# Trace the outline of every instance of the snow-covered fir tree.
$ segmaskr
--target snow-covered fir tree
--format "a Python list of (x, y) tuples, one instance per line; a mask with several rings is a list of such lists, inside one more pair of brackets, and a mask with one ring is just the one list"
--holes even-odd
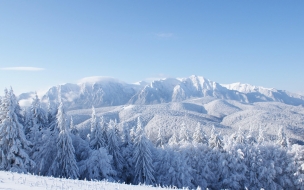
[(264, 135), (265, 129), (264, 130), (261, 124), (258, 129), (258, 132), (257, 143), (262, 144), (265, 140), (265, 133)]
[(162, 146), (156, 149), (156, 150), (154, 166), (155, 172), (155, 180), (156, 184), (158, 184), (162, 186), (169, 186), (170, 184), (169, 179), (170, 175), (168, 175), (168, 172), (171, 166), (171, 155), (169, 152), (170, 149), (168, 149), (164, 146)]
[(219, 161), (221, 169), (220, 173), (219, 184), (220, 182), (220, 187), (226, 189), (243, 189), (245, 186), (245, 172), (247, 171), (247, 167), (246, 166), (243, 162), (244, 156), (244, 154), (241, 149), (240, 149), (236, 146), (230, 146), (232, 147), (227, 147), (226, 151), (229, 151), (229, 153), (225, 152), (219, 153)]
[(136, 131), (136, 135), (134, 145), (133, 161), (135, 165), (134, 167), (135, 172), (134, 183), (137, 184), (141, 183), (148, 184), (154, 184), (155, 180), (154, 177), (154, 173), (152, 155), (150, 148), (150, 143), (146, 137), (141, 123), (140, 118), (138, 118), (137, 128)]
[(121, 148), (121, 143), (116, 131), (117, 130), (115, 126), (117, 125), (116, 122), (111, 122), (112, 120), (109, 123), (109, 125), (107, 133), (108, 144), (107, 148), (109, 153), (113, 158), (113, 167), (116, 171), (117, 173), (117, 177), (120, 177), (121, 179), (124, 162), (124, 161), (122, 156), (120, 146)]
[(31, 127), (32, 127), (32, 117), (31, 113), (30, 108), (26, 107), (28, 108), (24, 108), (22, 111), (22, 115), (24, 120), (23, 124), (24, 123), (23, 127), (25, 135), (28, 140), (30, 139), (29, 135)]
[(208, 139), (206, 135), (202, 129), (201, 124), (198, 122), (193, 135), (193, 142), (196, 143), (208, 144)]
[(190, 133), (185, 123), (183, 122), (182, 122), (180, 131), (179, 136), (179, 140), (182, 142), (191, 142), (192, 140)]
[(93, 149), (97, 150), (101, 147), (106, 147), (105, 139), (103, 133), (101, 126), (104, 125), (103, 117), (100, 118), (100, 124), (97, 120), (95, 110), (93, 106), (92, 110), (91, 125), (90, 142), (90, 147)]
[(292, 174), (293, 178), (294, 188), (303, 190), (304, 188), (304, 151), (304, 146), (303, 146), (296, 144), (291, 146), (290, 154), (293, 156), (293, 161), (295, 165), (292, 171), (293, 175)]
[(288, 145), (288, 140), (285, 133), (282, 126), (281, 128), (280, 126), (279, 132), (278, 130), (277, 140), (277, 144), (283, 147), (287, 147)]
[(54, 103), (49, 99), (48, 100), (47, 116), (48, 124), (48, 129), (49, 127), (50, 131), (53, 131), (55, 129), (57, 124), (56, 123), (56, 117), (58, 110), (58, 105)]
[(122, 155), (124, 159), (124, 165), (122, 175), (122, 181), (124, 181), (127, 183), (132, 183), (133, 181), (134, 171), (132, 154), (133, 152), (133, 142), (131, 139), (130, 132), (129, 128), (125, 125), (123, 127), (123, 143), (121, 147), (122, 153)]
[(211, 132), (210, 138), (208, 142), (209, 146), (209, 147), (213, 148), (222, 149), (224, 145), (223, 146), (223, 141), (221, 135), (219, 134), (215, 131), (215, 127), (213, 125)]
[(246, 143), (249, 144), (253, 145), (253, 144), (257, 143), (256, 136), (255, 138), (254, 132), (251, 126), (250, 127), (248, 133), (246, 137)]
[(132, 140), (131, 139), (130, 130), (128, 126), (123, 123), (122, 126), (122, 131), (123, 129), (122, 136), (122, 146), (126, 146), (127, 144), (131, 143)]
[(235, 142), (239, 144), (244, 144), (246, 140), (244, 133), (241, 128), (240, 126), (236, 134)]
[[(58, 137), (59, 133), (59, 129), (54, 125), (53, 127), (49, 128), (43, 129), (41, 140), (41, 145), (39, 149), (39, 151), (35, 151), (32, 156), (36, 164), (35, 169), (34, 167), (32, 171), (37, 174), (42, 175), (48, 175), (52, 172), (49, 171), (52, 163), (56, 156), (57, 152), (57, 146), (56, 141)], [(53, 123), (53, 121), (50, 122)]]
[(73, 118), (71, 115), (70, 122), (70, 130), (71, 134), (76, 135), (79, 133), (78, 130), (74, 124), (73, 119)]
[(165, 141), (164, 143), (165, 139), (164, 141), (164, 131), (162, 127), (159, 127), (158, 132), (156, 143), (156, 146), (159, 147), (160, 145), (160, 147), (164, 145)]
[(173, 130), (173, 133), (170, 139), (169, 140), (168, 144), (171, 146), (175, 146), (178, 145), (179, 139), (178, 135), (177, 134), (177, 130), (175, 126), (172, 130)]
[(21, 110), (12, 89), (9, 91), (5, 90), (5, 94), (1, 103), (0, 110), (0, 119), (1, 117), (0, 126), (0, 140), (1, 162), (0, 169), (9, 171), (18, 172), (27, 172), (35, 165), (34, 161), (30, 158), (28, 154), (31, 151), (30, 146), (32, 145), (26, 138), (24, 132), (23, 126), (21, 123), (22, 120), (20, 111)]
[(191, 182), (193, 178), (191, 174), (192, 174), (192, 169), (190, 165), (188, 164), (189, 162), (188, 158), (185, 153), (185, 151), (179, 150), (179, 151), (171, 149), (170, 147), (162, 147), (158, 149), (155, 164), (154, 163), (155, 171), (156, 184), (160, 184), (163, 186), (174, 186), (178, 188), (188, 187), (193, 188), (192, 182)]
[(60, 102), (57, 115), (57, 126), (60, 131), (60, 132), (57, 139), (57, 153), (55, 158), (50, 169), (50, 174), (54, 175), (53, 176), (69, 178), (75, 179), (79, 177), (79, 172), (75, 157), (75, 152), (69, 132), (67, 128), (66, 117), (62, 101), (60, 101)]
[(101, 148), (95, 150), (95, 149), (89, 151), (89, 155), (88, 155), (87, 159), (81, 160), (79, 163), (79, 169), (81, 176), (80, 174), (81, 179), (85, 179), (92, 180), (94, 179), (99, 180), (106, 179), (111, 181), (116, 175), (115, 169), (114, 171), (111, 164), (112, 162), (112, 156), (109, 155), (107, 150), (103, 147), (99, 147)]
[(31, 118), (30, 119), (31, 123), (30, 130), (28, 134), (28, 137), (30, 141), (34, 144), (33, 149), (33, 153), (39, 151), (39, 150), (41, 147), (42, 141), (42, 137), (44, 129), (46, 129), (48, 123), (47, 122), (46, 114), (44, 110), (45, 109), (42, 109), (39, 98), (38, 97), (36, 93), (35, 97), (32, 102), (30, 109), (30, 114)]
[(130, 130), (130, 136), (131, 142), (134, 142), (136, 133), (136, 128), (137, 127), (133, 126), (132, 127)]

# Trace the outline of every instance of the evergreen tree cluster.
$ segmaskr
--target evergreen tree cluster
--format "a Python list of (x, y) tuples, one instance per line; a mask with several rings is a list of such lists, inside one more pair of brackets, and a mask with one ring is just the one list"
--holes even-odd
[(180, 131), (174, 130), (172, 136), (168, 141), (163, 137), (164, 128), (159, 127), (156, 143), (152, 143), (147, 137), (139, 117), (136, 125), (130, 129), (124, 125), (120, 127), (116, 120), (111, 120), (106, 124), (104, 117), (98, 117), (93, 106), (90, 124), (91, 131), (87, 137), (82, 136), (74, 125), (72, 118), (68, 118), (60, 97), (57, 105), (49, 105), (47, 112), (41, 107), (39, 97), (35, 97), (30, 107), (22, 111), (12, 89), (4, 91), (5, 95), (0, 98), (0, 170), (19, 172), (28, 172), (46, 176), (51, 176), (76, 179), (117, 181), (135, 184), (146, 184), (165, 187), (215, 189), (304, 189), (304, 147), (297, 144), (290, 145), (282, 127), (279, 131), (276, 141), (268, 141), (264, 134), (264, 130), (260, 127), (256, 134), (252, 129), (246, 133), (240, 129), (230, 136), (223, 136), (213, 127), (209, 137), (205, 134), (201, 125), (197, 124), (194, 134), (189, 133), (186, 123), (182, 123)]

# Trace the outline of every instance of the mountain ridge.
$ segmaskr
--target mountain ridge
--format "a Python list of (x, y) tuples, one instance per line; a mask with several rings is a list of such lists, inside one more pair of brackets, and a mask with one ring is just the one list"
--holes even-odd
[[(182, 101), (195, 98), (210, 97), (226, 100), (234, 100), (244, 103), (267, 102), (281, 102), (287, 104), (296, 106), (300, 105), (304, 106), (304, 96), (286, 91), (272, 88), (259, 87), (248, 84), (237, 83), (227, 84), (220, 84), (200, 76), (192, 75), (190, 77), (184, 78), (168, 78), (156, 80), (148, 83), (142, 81), (137, 83), (130, 84), (111, 77), (102, 77), (98, 76), (88, 77), (79, 80), (77, 84), (68, 83), (51, 87), (41, 98), (43, 102), (51, 101), (55, 104), (58, 100), (58, 87), (61, 87), (61, 95), (65, 104), (66, 108), (70, 110), (88, 108), (92, 107), (113, 106), (133, 104), (140, 105), (147, 105)], [(24, 93), (19, 95), (19, 100), (22, 102), (30, 102), (33, 93)]]

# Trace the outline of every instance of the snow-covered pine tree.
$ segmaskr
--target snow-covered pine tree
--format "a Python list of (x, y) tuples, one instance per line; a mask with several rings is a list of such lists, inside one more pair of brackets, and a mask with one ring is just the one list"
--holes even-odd
[(162, 147), (164, 144), (164, 133), (163, 135), (164, 131), (163, 128), (159, 126), (157, 138), (156, 143), (156, 147)]
[(231, 147), (228, 152), (224, 152), (220, 153), (219, 161), (221, 168), (219, 183), (221, 184), (220, 187), (226, 189), (242, 189), (244, 188), (245, 180), (245, 173), (247, 170), (246, 166), (243, 161), (244, 157), (244, 154), (241, 149)]
[(58, 105), (53, 103), (52, 103), (50, 99), (48, 99), (47, 117), (48, 123), (48, 129), (49, 127), (50, 131), (53, 131), (56, 127), (56, 117), (58, 110)]
[(134, 125), (130, 130), (130, 138), (131, 142), (134, 142), (135, 140), (136, 128)]
[(28, 153), (31, 149), (28, 147), (32, 145), (26, 138), (24, 132), (23, 126), (21, 123), (22, 120), (20, 111), (21, 110), (12, 89), (8, 92), (5, 88), (5, 94), (3, 98), (2, 103), (0, 107), (0, 116), (1, 120), (0, 127), (0, 150), (2, 154), (1, 159), (1, 164), (0, 169), (9, 171), (18, 172), (28, 172), (35, 164), (33, 160), (29, 157)]
[(92, 180), (94, 179), (99, 180), (106, 179), (112, 181), (112, 177), (116, 175), (116, 173), (112, 168), (111, 161), (112, 163), (112, 156), (109, 155), (107, 150), (103, 147), (98, 148), (100, 149), (94, 150), (90, 150), (89, 157), (85, 160), (81, 160), (79, 163), (79, 170), (81, 175), (81, 179), (85, 179)]
[[(160, 184), (164, 186), (174, 186), (178, 188), (189, 187), (189, 188), (193, 188), (193, 184), (190, 182), (194, 179), (193, 178), (191, 174), (193, 172), (191, 166), (187, 163), (189, 163), (188, 157), (183, 153), (186, 153), (182, 150), (177, 151), (172, 149), (171, 147), (164, 147), (157, 149), (158, 155), (156, 155), (156, 161), (154, 165), (155, 167), (155, 175), (157, 184)], [(190, 145), (186, 143), (185, 145)]]
[[(119, 123), (118, 125), (116, 118), (113, 122), (113, 124), (116, 136), (120, 137), (118, 136), (120, 136), (119, 127)], [(121, 139), (119, 138), (120, 143), (121, 141)]]
[(107, 130), (103, 131), (106, 133), (106, 139), (108, 142), (108, 136), (110, 128), (111, 127), (115, 134), (118, 138), (117, 137), (118, 144), (121, 144), (122, 143), (122, 139), (120, 138), (119, 125), (120, 124), (118, 124), (116, 119), (114, 120), (110, 119), (110, 120), (107, 127), (105, 129)]
[(193, 139), (194, 143), (199, 143), (206, 144), (207, 146), (208, 142), (208, 139), (206, 135), (202, 129), (201, 124), (198, 122), (193, 135)]
[(177, 134), (177, 130), (176, 127), (173, 127), (173, 133), (170, 139), (169, 140), (168, 144), (171, 146), (177, 146), (179, 141), (179, 138)]
[(107, 148), (110, 155), (112, 155), (113, 159), (113, 168), (115, 169), (117, 173), (117, 177), (121, 178), (124, 162), (121, 152), (120, 146), (121, 146), (120, 140), (117, 134), (115, 125), (117, 125), (116, 122), (111, 122), (112, 120), (109, 123), (109, 125), (107, 133), (108, 144)]
[(281, 128), (280, 126), (279, 132), (278, 130), (277, 140), (277, 144), (283, 147), (287, 147), (288, 145), (288, 140), (285, 133), (282, 126)]
[(134, 174), (132, 154), (133, 150), (133, 143), (130, 136), (130, 131), (127, 126), (124, 125), (123, 128), (123, 143), (121, 148), (122, 152), (122, 155), (124, 159), (124, 165), (122, 174), (122, 180), (126, 182), (127, 183), (132, 183)]
[(210, 174), (208, 173), (204, 173), (207, 171), (205, 170), (207, 163), (209, 161), (206, 157), (206, 156), (209, 150), (210, 151), (209, 147), (205, 144), (199, 143), (197, 143), (190, 146), (186, 149), (183, 149), (189, 161), (189, 165), (190, 165), (192, 169), (191, 171), (191, 175), (193, 179), (192, 182), (194, 186), (195, 187), (199, 187), (203, 189), (206, 189), (207, 187), (207, 183), (206, 178), (212, 176), (206, 176)]
[(192, 141), (192, 139), (188, 129), (187, 128), (186, 124), (183, 122), (182, 121), (180, 133), (179, 135), (180, 141), (184, 143), (184, 142), (188, 142), (188, 143)]
[(246, 143), (252, 145), (257, 143), (257, 141), (254, 135), (254, 132), (251, 126), (250, 127), (250, 128), (246, 137)]
[(108, 126), (105, 122), (103, 116), (100, 117), (100, 122), (99, 122), (101, 130), (102, 138), (103, 139), (105, 144), (104, 146), (107, 147), (108, 145), (108, 141), (107, 136)]
[(174, 152), (180, 155), (174, 157), (175, 166), (175, 170), (177, 177), (177, 182), (176, 186), (179, 188), (187, 187), (192, 188), (194, 188), (192, 182), (193, 178), (191, 174), (193, 173), (191, 165), (189, 164), (189, 160), (190, 158), (183, 152)]
[(50, 174), (57, 177), (62, 177), (75, 179), (79, 177), (79, 171), (78, 167), (76, 163), (75, 155), (75, 151), (72, 142), (71, 138), (67, 129), (66, 122), (66, 117), (62, 102), (63, 101), (59, 100), (60, 102), (57, 115), (57, 124), (60, 131), (60, 132), (57, 139), (57, 154), (55, 159), (50, 169)]
[(141, 126), (142, 125), (139, 117), (138, 119), (134, 148), (133, 160), (135, 164), (135, 172), (134, 183), (137, 184), (141, 183), (148, 184), (154, 184), (155, 179), (154, 178), (154, 173), (152, 155), (150, 148), (151, 145), (147, 138), (146, 139), (145, 133)]
[(293, 162), (295, 166), (295, 171), (293, 171), (293, 182), (295, 186), (295, 189), (299, 189), (304, 190), (304, 153), (304, 146), (299, 145), (297, 144), (293, 144), (291, 148), (290, 153), (293, 157)]
[(213, 125), (211, 132), (210, 138), (208, 143), (210, 148), (213, 148), (222, 149), (224, 145), (223, 143), (222, 136), (221, 138), (220, 134), (216, 133), (215, 128)]
[(71, 134), (76, 135), (78, 134), (78, 131), (75, 125), (74, 124), (72, 116), (71, 115), (70, 122), (70, 128)]
[(170, 172), (171, 169), (173, 173), (173, 169), (171, 166), (171, 161), (173, 157), (174, 156), (169, 153), (174, 152), (168, 148), (164, 146), (161, 147), (156, 149), (156, 155), (154, 164), (155, 172), (155, 178), (156, 184), (163, 186), (168, 186), (173, 185), (171, 182), (170, 177), (172, 176)]
[(127, 125), (122, 124), (123, 133), (122, 138), (122, 146), (126, 146), (127, 144), (131, 143), (131, 139), (129, 127), (128, 129)]
[(263, 129), (261, 125), (260, 125), (258, 129), (258, 135), (257, 140), (258, 144), (262, 144), (265, 140), (265, 134), (264, 136), (265, 129)]
[(45, 126), (47, 122), (47, 118), (46, 114), (44, 110), (41, 106), (41, 104), (40, 99), (39, 99), (37, 94), (36, 93), (35, 97), (32, 102), (31, 106), (31, 110), (33, 117), (33, 125), (36, 125), (39, 131), (40, 130), (41, 132), (42, 128), (43, 128), (47, 127)]
[(244, 144), (246, 139), (244, 135), (244, 133), (241, 128), (240, 126), (236, 134), (235, 142), (239, 144)]
[[(46, 128), (43, 128), (42, 132), (42, 136), (41, 140), (42, 144), (39, 149), (39, 151), (34, 152), (33, 156), (32, 156), (36, 164), (35, 169), (34, 167), (32, 172), (33, 172), (40, 175), (50, 175), (51, 171), (50, 170), (53, 162), (57, 154), (57, 144), (56, 144), (60, 130), (58, 127), (57, 118), (56, 119), (58, 112), (59, 107), (51, 102), (49, 98), (48, 104), (47, 123), (48, 123)], [(61, 89), (59, 85), (58, 87), (58, 92), (59, 90), (58, 96), (59, 94), (58, 99), (61, 100), (61, 92), (60, 94)]]
[(104, 125), (103, 117), (101, 117), (100, 122), (99, 124), (96, 117), (96, 115), (94, 107), (92, 107), (91, 128), (90, 139), (90, 147), (95, 150), (97, 150), (101, 147), (106, 147), (105, 141), (103, 133), (101, 126), (102, 125)]
[(23, 127), (26, 138), (29, 140), (29, 137), (30, 129), (32, 125), (32, 117), (31, 112), (29, 108), (24, 108), (22, 111), (22, 115), (24, 120), (24, 124)]
[(34, 145), (33, 148), (33, 152), (37, 152), (41, 148), (42, 140), (42, 133), (45, 128), (46, 130), (47, 122), (46, 114), (45, 112), (41, 106), (40, 101), (36, 93), (35, 97), (32, 102), (30, 109), (30, 113), (31, 119), (30, 117), (31, 123), (30, 130), (28, 134), (28, 136), (30, 140)]

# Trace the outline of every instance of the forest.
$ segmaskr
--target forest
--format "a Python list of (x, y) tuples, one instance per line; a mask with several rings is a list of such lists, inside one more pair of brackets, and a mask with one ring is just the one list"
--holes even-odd
[(32, 173), (37, 175), (84, 180), (105, 180), (131, 184), (143, 184), (166, 187), (212, 189), (304, 189), (304, 149), (302, 145), (290, 143), (283, 128), (278, 129), (277, 138), (270, 140), (261, 126), (258, 131), (242, 131), (241, 128), (232, 135), (221, 135), (214, 126), (208, 136), (199, 122), (194, 133), (190, 134), (185, 123), (181, 123), (181, 130), (175, 130), (169, 140), (163, 137), (165, 127), (159, 126), (157, 139), (154, 143), (148, 139), (139, 116), (137, 120), (137, 125), (129, 128), (113, 119), (108, 122), (102, 117), (97, 117), (93, 106), (90, 121), (90, 133), (86, 135), (81, 134), (73, 123), (73, 118), (67, 115), (60, 97), (57, 105), (49, 105), (47, 109), (43, 108), (37, 94), (29, 107), (22, 110), (12, 89), (4, 89), (4, 95), (0, 100), (0, 170), (22, 173)]

